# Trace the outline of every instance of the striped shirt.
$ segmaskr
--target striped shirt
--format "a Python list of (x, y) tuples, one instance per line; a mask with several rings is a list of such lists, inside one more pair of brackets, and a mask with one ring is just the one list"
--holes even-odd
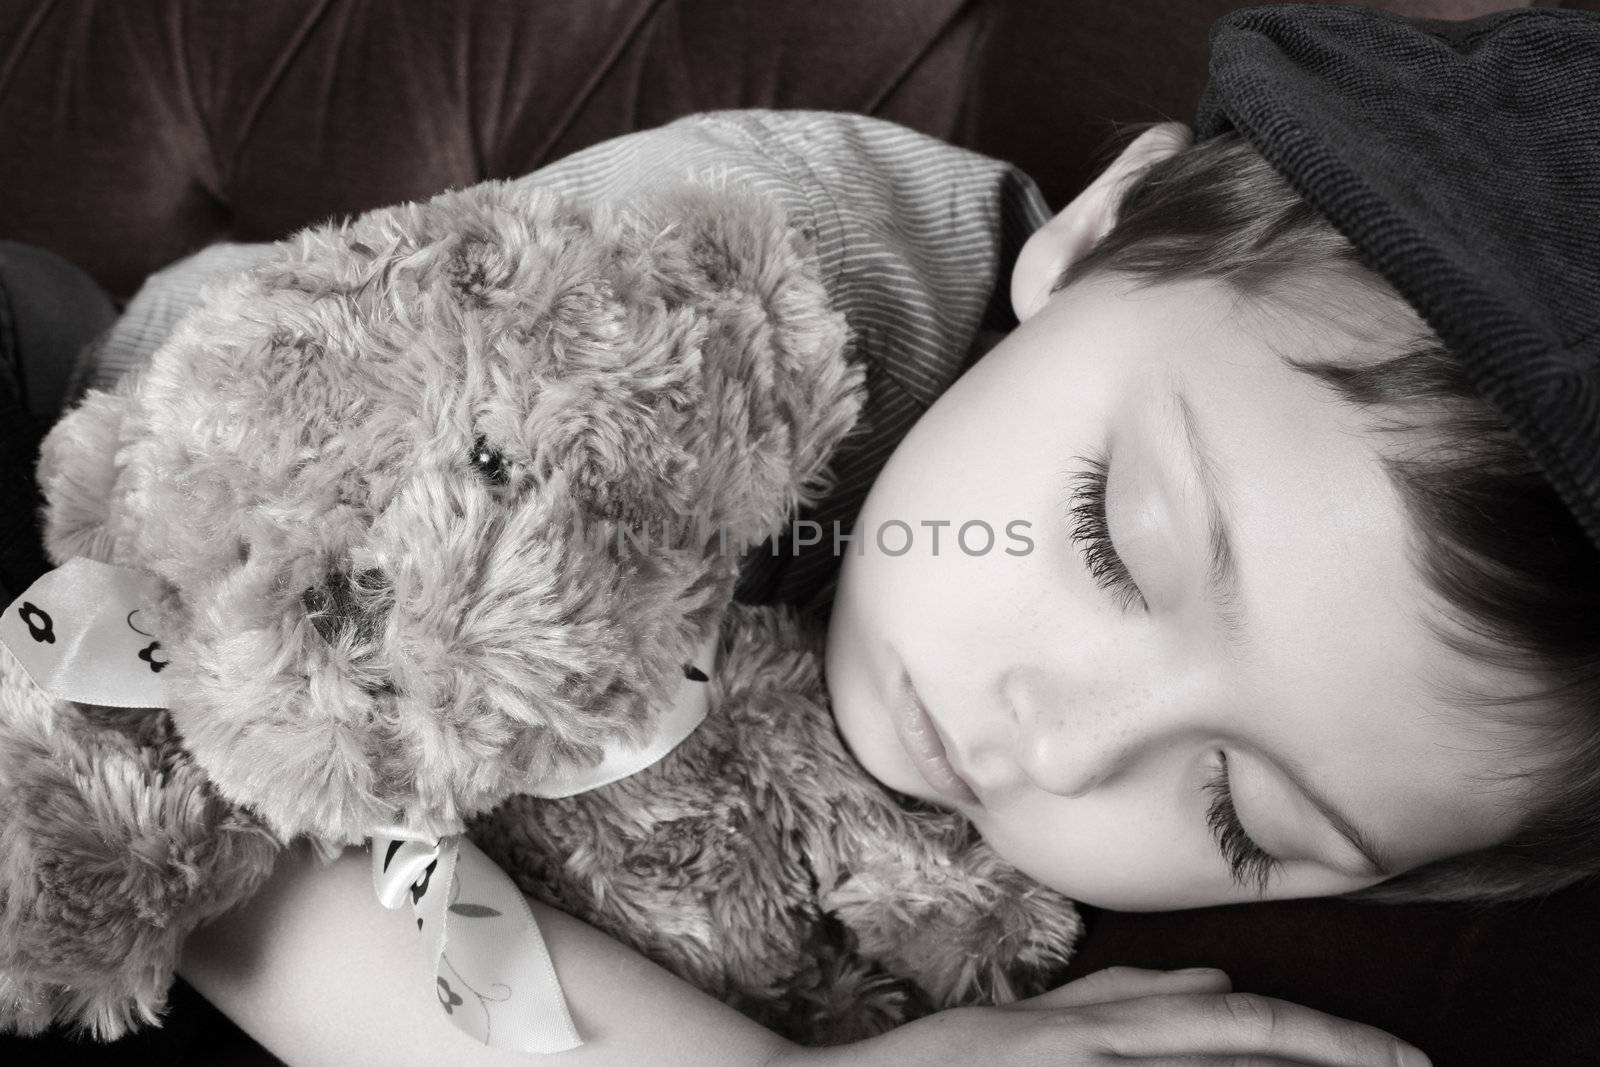
[[(786, 602), (825, 620), (843, 551), (833, 539), (849, 533), (874, 478), (911, 425), (958, 376), (1016, 323), (1009, 302), (1009, 273), (1024, 240), (1050, 217), (1036, 184), (1012, 164), (957, 147), (888, 121), (844, 112), (751, 109), (704, 112), (594, 145), (516, 180), (547, 186), (573, 198), (626, 198), (661, 178), (725, 177), (775, 199), (795, 226), (813, 236), (824, 283), (851, 330), (848, 358), (864, 362), (867, 400), (861, 421), (836, 451), (829, 464), (830, 489), (772, 541), (751, 551), (742, 563), (736, 598), (750, 603)], [(110, 330), (86, 350), (69, 387), (69, 399), (85, 388), (107, 388), (130, 369), (142, 364), (200, 298), (201, 286), (264, 259), (271, 244), (221, 244), (209, 247), (151, 275)]]

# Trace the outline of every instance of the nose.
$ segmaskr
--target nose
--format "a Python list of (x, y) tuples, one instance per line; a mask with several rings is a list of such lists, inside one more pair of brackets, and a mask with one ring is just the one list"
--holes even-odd
[(1066, 798), (1082, 797), (1118, 775), (1141, 750), (1155, 741), (1163, 726), (1137, 696), (1100, 689), (1085, 689), (1069, 696), (1038, 691), (1013, 692), (1011, 699), (1014, 735), (1013, 758), (1022, 775), (1036, 788)]
[(326, 575), (322, 583), (308, 588), (302, 593), (302, 603), (311, 622), (322, 637), (331, 644), (337, 643), (342, 632), (353, 628), (359, 645), (366, 646), (375, 641), (384, 610), (369, 607), (371, 596), (357, 596), (357, 586), (363, 593), (381, 589), (387, 581), (381, 570), (365, 569), (353, 575), (347, 570), (335, 570)]
[(1037, 789), (1067, 798), (1075, 798), (1087, 794), (1113, 773), (1116, 757), (1092, 731), (1074, 731), (1062, 721), (1060, 715), (1052, 712), (1019, 714), (1018, 738), (1015, 750), (1015, 759), (1024, 776)]

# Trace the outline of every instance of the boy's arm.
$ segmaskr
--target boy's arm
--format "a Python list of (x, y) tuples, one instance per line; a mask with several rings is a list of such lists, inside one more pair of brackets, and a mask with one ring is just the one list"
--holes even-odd
[(442, 1012), (430, 984), (421, 980), (414, 945), (416, 934), (409, 909), (385, 910), (373, 894), (368, 856), (359, 848), (349, 848), (331, 866), (320, 868), (307, 846), (288, 849), (267, 884), (250, 902), (191, 934), (184, 949), (178, 973), (213, 1004), (290, 1067), (417, 1064), (498, 1067), (544, 1063), (553, 1065), (762, 1065), (799, 1052), (798, 1048), (589, 925), (530, 899), (584, 1045), (570, 1052), (544, 1056), (489, 1049), (453, 1027)]
[(1120, 1064), (1133, 1060), (1330, 1063), (1375, 1067), (1428, 1062), (1381, 1031), (1276, 999), (1234, 992), (1221, 972), (1193, 973), (1110, 968), (1012, 1006), (948, 1009), (858, 1043), (810, 1050), (787, 1042), (585, 923), (530, 900), (585, 1045), (560, 1055), (521, 1054), (486, 1048), (449, 1024), (427, 983), (419, 981), (410, 909), (385, 910), (374, 898), (366, 853), (351, 848), (325, 869), (302, 847), (289, 850), (258, 896), (190, 936), (178, 970), (197, 990), (291, 1067), (513, 1067), (585, 1065), (763, 1067), (884, 1067), (962, 1065)]

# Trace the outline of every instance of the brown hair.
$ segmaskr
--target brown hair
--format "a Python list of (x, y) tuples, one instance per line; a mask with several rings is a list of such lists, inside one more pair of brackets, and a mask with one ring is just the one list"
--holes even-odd
[[(1371, 416), (1397, 447), (1380, 454), (1381, 462), (1413, 524), (1412, 560), (1441, 609), (1423, 618), (1443, 644), (1490, 668), (1532, 683), (1513, 698), (1457, 686), (1448, 693), (1452, 705), (1483, 715), (1492, 711), (1519, 757), (1535, 757), (1540, 770), (1510, 770), (1512, 750), (1502, 782), (1534, 775), (1515, 835), (1498, 845), (1426, 864), (1344, 898), (1372, 902), (1489, 901), (1546, 895), (1600, 869), (1600, 555), (1499, 414), (1478, 396), (1449, 350), (1391, 286), (1362, 263), (1355, 248), (1243, 139), (1231, 131), (1165, 157), (1129, 178), (1113, 228), (1054, 282), (1052, 293), (1093, 276), (1117, 274), (1140, 286), (1202, 278), (1225, 282), (1248, 309), (1292, 311), (1350, 332), (1356, 322), (1366, 358), (1334, 360), (1280, 353), (1284, 360)], [(1117, 127), (1128, 140), (1156, 123)]]

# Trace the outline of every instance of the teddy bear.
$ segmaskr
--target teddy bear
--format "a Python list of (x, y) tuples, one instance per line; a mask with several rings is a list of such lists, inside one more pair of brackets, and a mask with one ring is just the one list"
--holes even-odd
[[(64, 1023), (106, 1041), (159, 1021), (185, 936), (255, 893), (285, 846), (305, 837), (327, 858), (392, 826), (426, 837), (464, 833), (527, 894), (586, 920), (795, 1042), (816, 1045), (858, 1040), (946, 1006), (1005, 1002), (1055, 985), (1082, 927), (1073, 903), (1001, 861), (960, 813), (925, 805), (879, 784), (850, 756), (829, 713), (820, 633), (790, 608), (734, 602), (740, 560), (828, 487), (827, 460), (863, 414), (864, 374), (817, 269), (809, 234), (756, 194), (711, 181), (682, 179), (625, 202), (565, 197), (529, 181), (492, 181), (299, 231), (262, 264), (212, 287), (146, 366), (74, 403), (44, 439), (38, 466), (46, 553), (58, 568), (79, 556), (137, 573), (150, 641), (143, 651), (170, 696), (164, 708), (113, 707), (51, 697), (0, 652), (0, 1029), (29, 1033)], [(538, 783), (598, 764), (610, 744), (644, 744), (682, 687), (704, 686), (705, 720), (649, 767), (571, 796), (536, 795)], [(710, 642), (714, 669), (694, 666)]]

